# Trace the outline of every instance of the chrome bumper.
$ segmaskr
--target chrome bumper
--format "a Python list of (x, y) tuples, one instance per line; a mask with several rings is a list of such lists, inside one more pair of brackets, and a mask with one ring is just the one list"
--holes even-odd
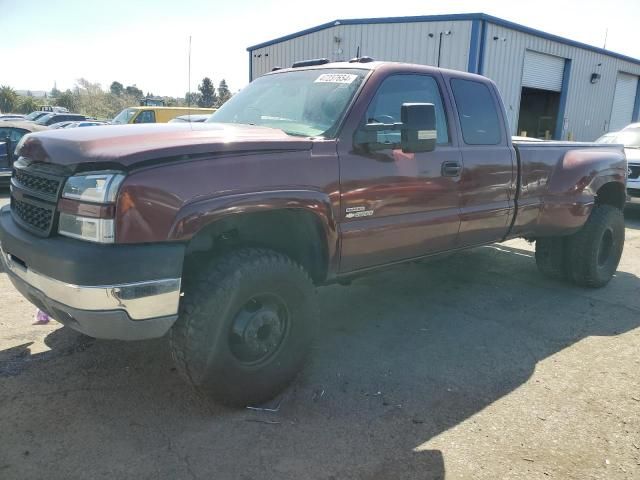
[(0, 248), (0, 257), (6, 271), (13, 275), (51, 300), (74, 309), (88, 311), (125, 311), (131, 320), (144, 320), (162, 317), (171, 317), (177, 315), (180, 297), (181, 279), (166, 279), (118, 285), (84, 286), (74, 285), (62, 282), (29, 269), (6, 253)]

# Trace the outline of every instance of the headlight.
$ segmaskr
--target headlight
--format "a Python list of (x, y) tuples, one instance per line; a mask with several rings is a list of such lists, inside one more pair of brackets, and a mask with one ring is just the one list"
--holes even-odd
[(120, 185), (125, 178), (123, 174), (117, 173), (95, 173), (70, 177), (65, 184), (62, 194), (64, 198), (97, 203), (110, 203), (114, 202)]
[(58, 233), (65, 236), (100, 243), (113, 243), (115, 239), (114, 205), (119, 188), (125, 177), (121, 172), (100, 172), (70, 177), (64, 185), (62, 196), (59, 206), (60, 211)]

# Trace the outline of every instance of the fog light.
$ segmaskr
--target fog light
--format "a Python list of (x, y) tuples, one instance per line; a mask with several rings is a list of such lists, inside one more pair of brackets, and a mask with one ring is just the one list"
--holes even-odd
[(101, 243), (113, 243), (115, 239), (114, 219), (89, 218), (60, 212), (58, 232), (62, 235), (74, 238)]

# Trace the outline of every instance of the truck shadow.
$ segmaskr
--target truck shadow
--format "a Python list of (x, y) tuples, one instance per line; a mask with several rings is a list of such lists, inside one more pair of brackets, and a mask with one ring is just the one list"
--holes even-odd
[(270, 405), (278, 412), (227, 409), (198, 398), (186, 388), (172, 366), (164, 339), (137, 343), (95, 341), (63, 328), (45, 338), (51, 351), (30, 356), (28, 343), (0, 352), (0, 444), (5, 445), (0, 464), (3, 478), (50, 475), (52, 466), (64, 467), (59, 471), (83, 471), (87, 477), (145, 477), (152, 471), (167, 472), (167, 478), (209, 478), (213, 470), (222, 478), (365, 478), (370, 479), (445, 478), (446, 457), (429, 442), (524, 384), (541, 361), (587, 337), (617, 335), (640, 326), (636, 306), (612, 300), (638, 289), (638, 277), (621, 271), (605, 290), (591, 291), (551, 282), (538, 275), (530, 251), (495, 244), (437, 262), (396, 268), (355, 281), (349, 288), (333, 286), (320, 289), (321, 331), (307, 368), (288, 390)]

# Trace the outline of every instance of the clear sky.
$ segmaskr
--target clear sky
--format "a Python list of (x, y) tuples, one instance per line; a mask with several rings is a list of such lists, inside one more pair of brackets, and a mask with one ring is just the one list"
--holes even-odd
[(248, 83), (248, 55), (246, 47), (335, 19), (482, 12), (586, 43), (602, 47), (608, 27), (607, 49), (640, 59), (640, 0), (538, 0), (534, 1), (504, 0), (433, 2), (410, 0), (361, 1), (329, 0), (314, 1), (304, 0), (107, 0), (0, 0), (0, 83), (22, 90), (50, 90), (56, 80), (59, 89), (72, 88), (77, 78), (83, 77), (107, 88), (114, 79), (126, 85), (135, 83), (140, 89), (159, 95), (183, 96), (188, 89), (187, 62), (188, 36), (192, 35), (192, 90), (205, 75), (211, 77), (216, 85), (224, 77), (234, 92)]

